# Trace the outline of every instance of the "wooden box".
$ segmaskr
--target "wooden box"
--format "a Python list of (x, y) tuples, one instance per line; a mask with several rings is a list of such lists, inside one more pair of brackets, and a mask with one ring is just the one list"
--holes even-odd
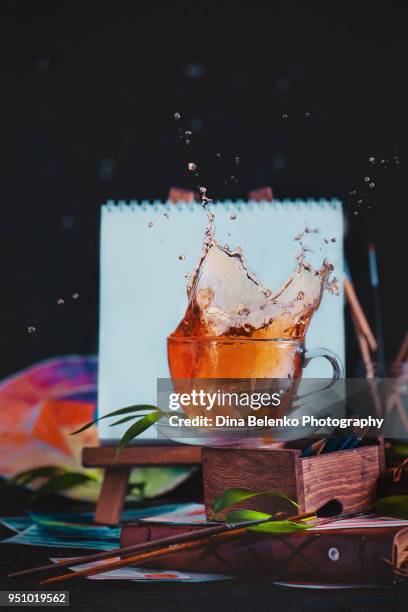
[[(377, 480), (383, 475), (385, 467), (383, 439), (365, 441), (364, 445), (357, 448), (302, 458), (300, 448), (264, 449), (203, 448), (202, 453), (204, 488), (204, 495), (207, 517), (210, 518), (212, 505), (217, 496), (232, 487), (240, 487), (258, 491), (272, 491), (281, 493), (296, 501), (300, 505), (299, 512), (315, 511), (327, 503), (335, 500), (341, 504), (343, 514), (363, 512), (370, 510), (375, 499)], [(236, 506), (267, 512), (282, 510), (274, 497), (265, 495), (250, 499)]]

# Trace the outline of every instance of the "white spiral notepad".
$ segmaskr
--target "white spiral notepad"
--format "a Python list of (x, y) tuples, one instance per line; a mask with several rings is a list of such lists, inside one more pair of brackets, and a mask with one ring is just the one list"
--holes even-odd
[[(186, 306), (186, 276), (196, 264), (202, 248), (206, 217), (200, 204), (148, 202), (109, 202), (102, 206), (101, 222), (99, 370), (98, 395), (99, 416), (118, 408), (135, 403), (156, 404), (157, 378), (169, 378), (166, 350), (166, 339), (183, 317)], [(315, 251), (307, 255), (312, 264), (320, 266), (325, 254), (335, 267), (335, 275), (341, 279), (343, 272), (343, 220), (341, 203), (337, 200), (277, 201), (272, 202), (219, 202), (211, 207), (215, 214), (216, 236), (219, 243), (242, 247), (248, 266), (268, 288), (277, 289), (292, 272), (299, 247), (293, 238), (307, 226), (319, 229), (319, 234), (314, 235)], [(326, 292), (307, 333), (307, 348), (325, 347), (335, 351), (344, 362), (344, 331), (343, 296), (335, 296)], [(129, 424), (110, 429), (108, 420), (101, 420), (98, 433), (102, 442), (119, 438)], [(318, 377), (332, 376), (330, 366), (324, 359), (315, 359), (307, 368), (304, 375)], [(141, 438), (146, 442), (155, 435), (146, 431)]]

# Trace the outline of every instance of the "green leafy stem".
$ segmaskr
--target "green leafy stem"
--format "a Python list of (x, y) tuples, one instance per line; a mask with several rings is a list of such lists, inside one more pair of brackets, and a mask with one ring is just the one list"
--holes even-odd
[(22, 487), (26, 486), (39, 479), (46, 481), (35, 490), (30, 501), (33, 501), (39, 497), (53, 493), (58, 493), (89, 482), (98, 480), (93, 475), (67, 470), (65, 468), (57, 466), (45, 466), (37, 468), (31, 469), (19, 473), (9, 480), (9, 484)]
[(377, 516), (384, 516), (397, 518), (404, 519), (408, 519), (408, 495), (393, 495), (387, 497), (381, 498), (375, 502), (374, 507), (374, 511)]
[(131, 421), (135, 421), (126, 431), (123, 435), (116, 449), (115, 457), (113, 462), (115, 463), (123, 449), (135, 438), (152, 426), (164, 416), (169, 415), (156, 406), (147, 404), (137, 404), (118, 409), (91, 421), (86, 424), (79, 429), (71, 433), (71, 435), (76, 435), (86, 430), (103, 419), (115, 417), (123, 417), (108, 425), (112, 427)]
[[(224, 519), (227, 523), (232, 523), (255, 520), (270, 519), (270, 521), (254, 526), (248, 528), (248, 530), (264, 533), (291, 533), (309, 528), (305, 519), (296, 522), (292, 520), (277, 518), (270, 514), (253, 510), (240, 508), (228, 512)], [(212, 507), (212, 519), (217, 521), (217, 515), (222, 511), (244, 501), (261, 496), (271, 496), (284, 501), (298, 510), (299, 506), (296, 502), (285, 495), (277, 492), (269, 491), (255, 491), (244, 488), (229, 488), (214, 500)], [(307, 517), (309, 519), (314, 517)]]
[[(305, 530), (310, 527), (306, 522), (316, 517), (310, 516), (306, 518), (301, 518), (297, 521), (277, 518), (271, 514), (243, 508), (229, 511), (224, 518), (225, 522), (232, 523), (246, 521), (267, 519), (270, 518), (271, 520), (261, 524), (250, 527), (247, 530), (265, 533), (292, 533), (298, 531)], [(214, 500), (212, 507), (212, 519), (217, 521), (217, 515), (225, 509), (253, 498), (266, 495), (281, 499), (286, 502), (289, 506), (293, 506), (298, 509), (299, 507), (295, 501), (280, 493), (272, 491), (255, 491), (244, 488), (230, 488), (225, 491)], [(403, 519), (408, 519), (408, 495), (395, 495), (382, 498), (376, 501), (373, 507), (374, 513), (378, 516), (392, 517)]]

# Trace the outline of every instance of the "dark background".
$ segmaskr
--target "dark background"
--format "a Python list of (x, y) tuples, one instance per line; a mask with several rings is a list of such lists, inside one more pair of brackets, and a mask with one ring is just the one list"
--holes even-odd
[[(346, 244), (355, 285), (369, 317), (373, 320), (367, 261), (367, 241), (375, 241), (379, 262), (387, 356), (393, 358), (405, 333), (406, 315), (405, 230), (408, 81), (407, 13), (402, 2), (361, 2), (272, 0), (268, 2), (152, 2), (2, 1), (0, 8), (0, 174), (1, 350), (0, 376), (6, 375), (39, 359), (69, 353), (97, 352), (98, 256), (99, 205), (107, 198), (165, 198), (171, 185), (195, 187), (197, 182), (206, 184), (212, 198), (245, 197), (249, 189), (271, 184), (277, 197), (341, 197), (345, 203), (348, 225)], [(349, 372), (355, 373), (358, 350), (350, 333)], [(185, 162), (196, 161), (202, 171), (198, 180), (188, 173)], [(189, 147), (179, 135), (179, 127), (193, 131)], [(369, 176), (375, 187), (369, 188), (363, 176)], [(36, 333), (28, 334), (27, 326), (36, 326)], [(183, 115), (179, 122), (173, 118), (176, 111)], [(60, 296), (66, 300), (63, 306), (55, 303)]]

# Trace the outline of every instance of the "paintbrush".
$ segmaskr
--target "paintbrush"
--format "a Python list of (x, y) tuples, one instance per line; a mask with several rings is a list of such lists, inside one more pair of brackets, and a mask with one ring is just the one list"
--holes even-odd
[(209, 537), (218, 533), (235, 528), (235, 524), (227, 524), (222, 523), (206, 528), (202, 528), (195, 531), (187, 532), (166, 537), (155, 540), (151, 540), (133, 545), (119, 548), (112, 550), (96, 553), (90, 555), (73, 558), (68, 560), (27, 569), (14, 572), (8, 575), (9, 578), (21, 576), (43, 571), (78, 565), (95, 561), (132, 553), (143, 552), (157, 546), (168, 546), (186, 541), (204, 537)]
[[(57, 576), (41, 581), (39, 585), (51, 584), (69, 580), (79, 577), (86, 577), (139, 563), (178, 552), (183, 552), (196, 549), (209, 542), (218, 543), (232, 539), (238, 538), (246, 533), (248, 528), (265, 523), (277, 521), (276, 519), (270, 517), (260, 520), (218, 525), (185, 534), (178, 535), (167, 538), (120, 549), (108, 553), (109, 557), (116, 556), (120, 550), (127, 553), (124, 559), (114, 560), (98, 566)], [(316, 511), (308, 512), (289, 517), (284, 519), (292, 522), (304, 520), (308, 518), (321, 516), (329, 506), (330, 500)], [(80, 564), (95, 560), (95, 554), (87, 557), (83, 557)], [(332, 518), (340, 513), (342, 508), (340, 503), (332, 514)], [(63, 564), (73, 566), (72, 561)], [(132, 551), (137, 553), (128, 555)]]
[(361, 307), (355, 292), (349, 267), (346, 258), (344, 261), (344, 287), (345, 295), (349, 305), (353, 324), (358, 342), (367, 378), (374, 378), (374, 365), (371, 356), (370, 349), (374, 352), (377, 348), (377, 344), (367, 320)]
[[(246, 533), (248, 528), (265, 523), (271, 522), (271, 518), (255, 521), (250, 521), (231, 525), (216, 533), (208, 535), (204, 529), (192, 539), (192, 533), (189, 534), (188, 540), (179, 541), (170, 545), (158, 547), (158, 541), (152, 543), (149, 550), (126, 556), (125, 558), (108, 561), (98, 566), (49, 578), (39, 582), (38, 585), (46, 585), (66, 581), (80, 577), (88, 577), (96, 574), (121, 568), (138, 563), (143, 563), (161, 557), (175, 553), (184, 552), (200, 548), (207, 543), (218, 543), (232, 539), (238, 538)], [(314, 517), (316, 513), (310, 513), (302, 518)], [(299, 517), (290, 517), (289, 521)]]
[(345, 275), (343, 279), (344, 292), (354, 320), (358, 326), (358, 328), (366, 338), (370, 348), (373, 352), (377, 350), (377, 343), (356, 295), (354, 288), (350, 279)]
[(407, 360), (408, 353), (408, 332), (407, 332), (401, 345), (397, 355), (394, 361), (393, 368), (397, 372), (400, 365), (400, 364)]
[(370, 283), (372, 288), (374, 301), (374, 311), (377, 343), (378, 365), (378, 372), (381, 376), (385, 376), (386, 374), (385, 352), (382, 320), (381, 297), (380, 299), (379, 278), (375, 246), (370, 242), (368, 249), (368, 253), (370, 277)]
[[(220, 533), (233, 530), (237, 528), (252, 526), (272, 520), (269, 518), (245, 523), (234, 523), (228, 524), (222, 523), (209, 527), (174, 535), (129, 546), (107, 551), (96, 553), (59, 562), (22, 570), (9, 574), (9, 578), (32, 574), (43, 571), (78, 565), (95, 561), (103, 560), (121, 555), (128, 555), (134, 553), (140, 553), (156, 547), (172, 546), (187, 541), (211, 537)], [(311, 514), (307, 512), (307, 517), (302, 515), (302, 518), (306, 518)], [(300, 514), (296, 517), (300, 521)]]

